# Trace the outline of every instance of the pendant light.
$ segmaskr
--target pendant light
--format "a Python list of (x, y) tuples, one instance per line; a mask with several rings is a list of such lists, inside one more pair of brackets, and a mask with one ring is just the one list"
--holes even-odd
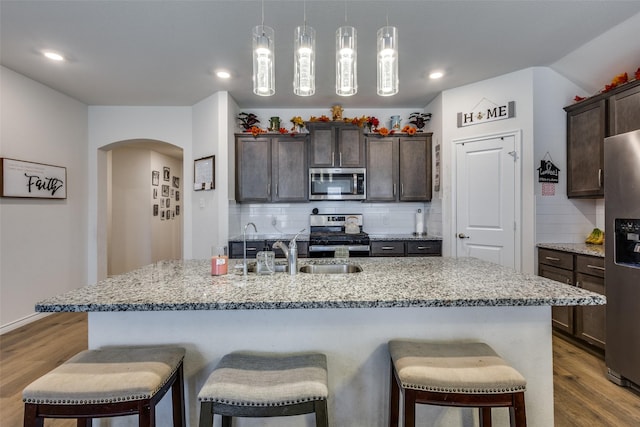
[[(354, 27), (345, 25), (339, 28), (336, 32), (336, 94), (340, 96), (350, 96), (357, 93), (357, 33)], [(347, 17), (346, 0), (345, 3), (345, 24), (347, 21)]]
[(389, 26), (387, 21), (387, 26), (380, 28), (377, 33), (377, 93), (381, 96), (388, 96), (395, 95), (398, 91), (399, 82), (398, 75), (398, 37), (396, 27)]
[(306, 0), (304, 3), (304, 21), (303, 26), (297, 27), (295, 31), (294, 48), (294, 74), (293, 89), (295, 94), (299, 96), (309, 96), (314, 95), (315, 91), (315, 31), (311, 26), (307, 25), (306, 16)]
[(252, 33), (253, 59), (253, 93), (260, 96), (270, 96), (275, 94), (275, 77), (274, 73), (275, 51), (275, 33), (273, 29), (264, 25), (264, 0), (262, 2), (262, 24), (254, 27)]

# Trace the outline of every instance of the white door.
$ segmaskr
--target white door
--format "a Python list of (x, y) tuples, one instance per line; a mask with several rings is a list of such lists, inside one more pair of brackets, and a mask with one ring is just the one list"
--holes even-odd
[(456, 144), (456, 252), (458, 257), (474, 257), (517, 269), (520, 268), (517, 234), (516, 203), (520, 179), (517, 173), (518, 157), (515, 134), (459, 141)]

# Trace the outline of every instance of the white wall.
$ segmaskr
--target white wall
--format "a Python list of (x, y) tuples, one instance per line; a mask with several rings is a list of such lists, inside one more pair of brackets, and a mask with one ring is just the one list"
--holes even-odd
[(0, 198), (0, 322), (3, 332), (19, 325), (34, 313), (34, 304), (38, 301), (86, 284), (87, 266), (87, 174), (87, 106), (73, 99), (1, 66), (0, 69), (1, 119), (0, 140), (0, 156), (67, 167), (67, 200), (41, 200)]
[[(455, 243), (453, 239), (456, 234), (454, 188), (452, 188), (454, 169), (452, 165), (455, 160), (454, 140), (515, 131), (521, 132), (522, 198), (522, 211), (520, 223), (522, 242), (520, 262), (522, 271), (532, 273), (534, 269), (535, 213), (535, 205), (533, 179), (533, 146), (534, 142), (533, 127), (534, 116), (533, 105), (533, 69), (526, 69), (491, 79), (442, 92), (442, 181), (444, 186), (442, 211), (443, 223), (443, 255), (455, 255)], [(498, 105), (502, 105), (515, 100), (515, 118), (457, 128), (457, 113), (471, 111), (484, 98)]]
[[(88, 211), (89, 230), (88, 241), (88, 283), (94, 283), (107, 276), (107, 223), (108, 219), (107, 188), (108, 177), (107, 170), (107, 151), (117, 146), (118, 142), (139, 139), (151, 139), (168, 143), (183, 149), (183, 187), (188, 189), (188, 183), (193, 183), (192, 126), (192, 109), (188, 107), (126, 107), (92, 106), (89, 110), (89, 132), (88, 157), (89, 171), (88, 178), (89, 184)], [(192, 191), (184, 191), (183, 231), (183, 258), (190, 258), (192, 253), (192, 220), (191, 215)]]
[[(603, 200), (600, 204), (596, 200), (584, 199), (568, 199), (566, 195), (567, 176), (566, 155), (566, 114), (562, 107), (572, 104), (575, 96), (588, 96), (585, 91), (550, 68), (534, 68), (534, 98), (535, 120), (534, 169), (540, 166), (540, 161), (548, 153), (556, 166), (560, 168), (559, 183), (554, 184), (555, 195), (542, 195), (542, 184), (537, 181), (537, 171), (534, 171), (536, 206), (536, 243), (551, 242), (581, 243), (598, 223), (597, 210), (599, 205), (603, 206)], [(602, 225), (604, 220), (602, 215)]]

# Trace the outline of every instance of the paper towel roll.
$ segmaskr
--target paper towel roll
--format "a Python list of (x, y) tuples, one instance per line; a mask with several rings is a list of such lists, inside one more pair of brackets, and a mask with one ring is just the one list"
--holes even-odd
[(415, 225), (416, 229), (415, 230), (415, 234), (420, 235), (424, 234), (424, 216), (422, 211), (418, 209), (418, 211), (415, 215)]

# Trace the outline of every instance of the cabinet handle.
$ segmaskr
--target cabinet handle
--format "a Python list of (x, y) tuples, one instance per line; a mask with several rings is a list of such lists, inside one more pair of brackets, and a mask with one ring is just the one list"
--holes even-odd
[(598, 182), (599, 188), (602, 188), (602, 169), (599, 169), (598, 172)]
[(383, 250), (393, 250), (396, 248), (392, 246), (384, 246), (380, 248)]
[(571, 279), (567, 278), (566, 283), (566, 284), (571, 285), (572, 285), (572, 283)]
[(335, 152), (332, 151), (331, 156), (331, 162), (332, 162), (331, 164), (333, 168), (335, 165)]
[(343, 153), (339, 152), (339, 166), (342, 167), (342, 154)]
[(279, 196), (278, 185), (278, 184), (276, 184), (275, 194), (277, 198), (278, 194)]
[(404, 185), (405, 184), (401, 183), (401, 195), (404, 196)]
[(575, 286), (579, 288), (581, 288), (581, 283), (578, 281), (577, 281)]
[(255, 247), (247, 247), (247, 251), (255, 251), (258, 249)]
[(271, 194), (271, 184), (269, 183), (267, 183), (267, 194), (270, 198)]
[(587, 267), (593, 269), (599, 270), (601, 271), (605, 271), (605, 268), (603, 267), (591, 265), (588, 264)]
[(393, 196), (396, 196), (396, 185), (394, 182), (393, 187)]
[(420, 250), (425, 250), (429, 248), (429, 247), (422, 246), (418, 246), (417, 249)]
[(547, 260), (556, 262), (560, 261), (560, 259), (555, 257), (546, 256), (545, 259), (547, 259)]

